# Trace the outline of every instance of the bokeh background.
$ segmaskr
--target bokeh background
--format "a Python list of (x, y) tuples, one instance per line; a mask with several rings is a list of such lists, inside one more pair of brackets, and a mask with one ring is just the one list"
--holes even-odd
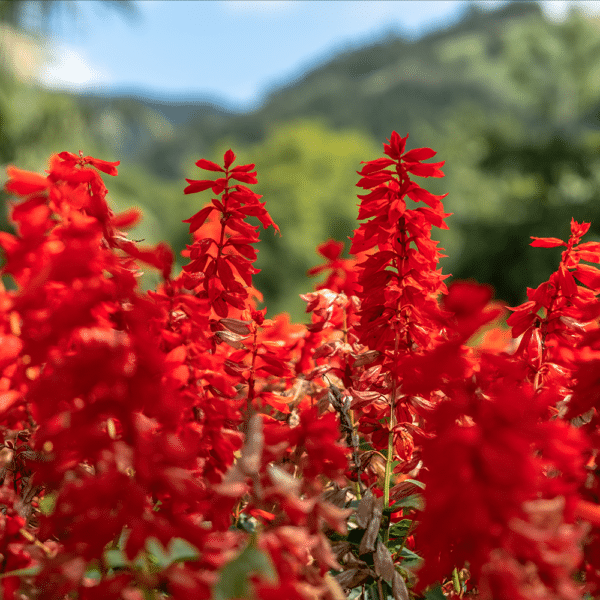
[[(256, 284), (264, 293), (271, 316), (283, 310), (302, 321), (304, 304), (297, 296), (312, 289), (305, 270), (320, 262), (314, 248), (329, 237), (346, 241), (356, 226), (359, 161), (377, 158), (392, 130), (410, 134), (409, 147), (431, 146), (446, 163), (444, 179), (425, 182), (430, 192), (450, 194), (445, 201), (450, 229), (434, 235), (446, 250), (443, 269), (457, 278), (471, 278), (494, 285), (497, 297), (513, 305), (523, 301), (526, 287), (535, 287), (555, 269), (559, 250), (529, 248), (530, 236), (568, 237), (570, 218), (593, 222), (588, 239), (600, 239), (600, 8), (597, 2), (389, 2), (245, 1), (198, 2), (32, 1), (0, 0), (0, 186), (8, 164), (43, 172), (50, 154), (66, 150), (121, 162), (119, 177), (106, 182), (116, 211), (135, 205), (144, 208), (145, 221), (132, 236), (151, 244), (166, 239), (179, 253), (189, 241), (186, 220), (208, 200), (200, 195), (184, 196), (185, 178), (203, 178), (193, 163), (201, 157), (217, 160), (232, 146), (242, 162), (257, 163), (259, 192), (284, 235), (262, 232)], [(0, 227), (9, 227), (3, 213)]]

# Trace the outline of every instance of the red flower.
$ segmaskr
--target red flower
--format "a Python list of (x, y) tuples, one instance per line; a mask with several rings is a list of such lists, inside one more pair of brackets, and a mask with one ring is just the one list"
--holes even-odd
[(242, 185), (229, 185), (231, 179), (251, 184), (256, 183), (256, 172), (252, 172), (253, 164), (239, 166), (229, 169), (235, 158), (233, 151), (229, 150), (224, 155), (224, 168), (219, 167), (214, 163), (201, 159), (196, 163), (198, 167), (214, 171), (220, 169), (226, 176), (215, 180), (187, 180), (190, 185), (183, 191), (187, 194), (199, 192), (212, 188), (213, 194), (222, 195), (221, 200), (214, 198), (211, 206), (205, 207), (185, 222), (190, 222), (190, 233), (195, 233), (201, 228), (214, 211), (221, 212), (220, 229), (216, 236), (201, 238), (197, 235), (194, 244), (189, 248), (191, 262), (183, 268), (187, 274), (203, 273), (204, 277), (198, 282), (197, 296), (207, 299), (218, 317), (227, 317), (231, 308), (243, 310), (249, 295), (248, 289), (252, 283), (252, 275), (258, 272), (252, 265), (257, 257), (252, 245), (258, 241), (257, 228), (246, 223), (245, 218), (249, 216), (257, 217), (265, 229), (270, 226), (279, 230), (264, 207), (264, 203), (258, 202), (261, 197)]

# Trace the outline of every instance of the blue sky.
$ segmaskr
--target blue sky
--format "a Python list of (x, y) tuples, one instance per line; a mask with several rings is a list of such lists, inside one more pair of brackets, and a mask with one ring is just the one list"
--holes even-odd
[[(414, 38), (434, 29), (456, 22), (468, 7), (466, 0), (426, 1), (266, 0), (176, 1), (143, 0), (135, 2), (139, 18), (129, 20), (91, 0), (77, 1), (78, 13), (76, 21), (63, 19), (54, 24), (52, 41), (48, 46), (48, 62), (40, 69), (39, 78), (48, 87), (106, 93), (117, 91), (136, 91), (159, 98), (186, 97), (213, 99), (232, 108), (247, 109), (257, 105), (270, 89), (291, 82), (312, 67), (344, 49), (369, 43), (391, 32)], [(540, 3), (551, 17), (560, 18), (571, 3), (566, 0)], [(586, 10), (598, 12), (600, 2), (582, 2)], [(489, 0), (477, 3), (490, 10), (503, 3)]]

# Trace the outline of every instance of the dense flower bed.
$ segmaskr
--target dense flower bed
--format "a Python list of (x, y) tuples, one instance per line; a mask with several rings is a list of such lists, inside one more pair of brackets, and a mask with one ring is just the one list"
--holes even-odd
[[(413, 178), (442, 177), (442, 163), (426, 162), (436, 154), (428, 147), (406, 151), (406, 139), (394, 132), (384, 147), (384, 157), (365, 163), (359, 173), (360, 209), (348, 259), (342, 258), (343, 244), (330, 239), (318, 248), (325, 262), (309, 272), (325, 279), (305, 296), (310, 324), (293, 324), (285, 314), (269, 318), (253, 285), (259, 226), (247, 222), (250, 217), (279, 233), (260, 197), (247, 186), (257, 183), (254, 165), (237, 165), (230, 149), (220, 165), (203, 159), (195, 163), (213, 179), (189, 180), (184, 193), (211, 192), (211, 200), (187, 221), (192, 237), (182, 272), (173, 274), (174, 255), (168, 246), (144, 247), (124, 233), (142, 217), (136, 210), (113, 214), (101, 172), (115, 177), (118, 164), (64, 152), (52, 157), (45, 177), (10, 167), (6, 189), (15, 199), (10, 212), (16, 234), (0, 233), (5, 258), (0, 299), (0, 554), (2, 599), (229, 599), (292, 600), (362, 598), (579, 599), (600, 594), (600, 514), (597, 464), (600, 391), (600, 270), (600, 242), (582, 241), (590, 224), (572, 222), (570, 239), (534, 238), (533, 247), (564, 247), (557, 271), (536, 289), (527, 289), (528, 302), (512, 309), (492, 300), (492, 290), (474, 282), (455, 282), (447, 288), (432, 228), (447, 228), (443, 199), (422, 188)], [(141, 269), (157, 269), (163, 282), (147, 293), (138, 286)]]

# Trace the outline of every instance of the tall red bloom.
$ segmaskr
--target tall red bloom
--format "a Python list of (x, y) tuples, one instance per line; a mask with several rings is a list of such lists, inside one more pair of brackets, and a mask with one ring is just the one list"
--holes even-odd
[(211, 189), (214, 194), (222, 197), (212, 199), (210, 204), (185, 221), (190, 223), (190, 234), (199, 230), (212, 213), (220, 213), (220, 231), (217, 239), (211, 237), (197, 238), (189, 249), (191, 262), (184, 267), (185, 272), (196, 277), (189, 282), (201, 299), (206, 297), (217, 316), (227, 317), (231, 306), (243, 311), (249, 294), (247, 289), (252, 283), (252, 276), (259, 271), (251, 264), (256, 260), (256, 252), (252, 245), (258, 241), (258, 228), (247, 223), (245, 219), (250, 216), (257, 217), (265, 229), (270, 226), (280, 231), (260, 201), (260, 197), (244, 185), (230, 183), (234, 181), (250, 184), (257, 182), (254, 164), (231, 167), (236, 157), (229, 149), (224, 155), (224, 167), (203, 159), (195, 164), (202, 169), (222, 173), (223, 177), (212, 180), (187, 180), (189, 184), (184, 191), (187, 195)]

